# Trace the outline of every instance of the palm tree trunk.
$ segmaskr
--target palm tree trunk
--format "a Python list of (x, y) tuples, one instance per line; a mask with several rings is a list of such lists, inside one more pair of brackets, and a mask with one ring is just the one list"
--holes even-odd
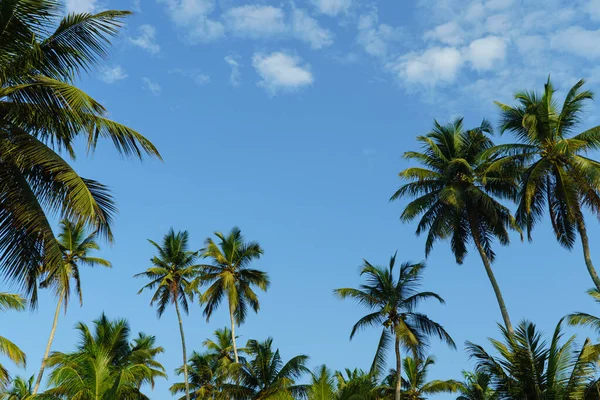
[(48, 357), (55, 334), (64, 294), (62, 292), (59, 296), (52, 327), (50, 335), (45, 351), (40, 370), (38, 374), (34, 388), (32, 393), (34, 396), (38, 392), (42, 379)]
[(233, 307), (230, 305), (229, 309), (230, 313), (231, 331), (232, 341), (235, 359), (235, 363), (239, 363), (239, 360), (237, 348), (235, 336), (235, 328), (234, 311)]
[(183, 325), (180, 312), (179, 307), (177, 300), (175, 300), (175, 306), (178, 319), (182, 343), (183, 361), (184, 376), (185, 382), (186, 400), (190, 400), (190, 395), (188, 375), (187, 353), (184, 334)]
[(395, 396), (395, 400), (401, 400), (401, 375), (402, 377), (401, 371), (402, 365), (400, 349), (400, 338), (397, 332), (395, 335), (395, 344), (396, 366), (396, 379)]
[(476, 234), (472, 234), (476, 246), (478, 250), (485, 268), (487, 274), (496, 296), (506, 329), (511, 336), (514, 334), (514, 330), (501, 292), (497, 281), (495, 277), (489, 260)]
[(582, 217), (581, 216), (577, 218), (577, 224), (579, 233), (581, 238), (584, 256), (585, 263), (589, 273), (597, 289), (600, 291), (600, 279), (593, 265), (590, 253), (589, 244), (589, 240), (587, 235), (587, 231)]

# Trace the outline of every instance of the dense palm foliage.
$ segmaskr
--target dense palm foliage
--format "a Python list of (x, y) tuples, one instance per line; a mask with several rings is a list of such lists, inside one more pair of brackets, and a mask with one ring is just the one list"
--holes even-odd
[(4, 393), (0, 393), (0, 400), (27, 400), (32, 399), (35, 376), (32, 376), (27, 380), (21, 377), (17, 377), (12, 381), (9, 389)]
[(157, 314), (160, 319), (169, 304), (174, 304), (178, 320), (182, 345), (183, 359), (184, 381), (186, 388), (186, 399), (191, 399), (188, 386), (187, 355), (183, 325), (180, 309), (180, 304), (185, 313), (189, 313), (189, 302), (193, 301), (194, 297), (198, 290), (198, 267), (195, 263), (199, 253), (189, 250), (189, 235), (187, 231), (176, 232), (172, 229), (163, 237), (162, 246), (151, 240), (148, 241), (155, 247), (158, 254), (151, 259), (152, 266), (144, 272), (134, 276), (143, 277), (151, 281), (139, 290), (140, 294), (144, 289), (155, 290), (150, 305), (157, 304)]
[(497, 355), (490, 354), (481, 346), (468, 342), (467, 349), (471, 356), (476, 362), (477, 371), (489, 375), (491, 379), (491, 385), (498, 399), (562, 400), (583, 398), (589, 386), (593, 382), (596, 375), (595, 365), (598, 359), (598, 348), (587, 339), (581, 347), (576, 347), (573, 335), (563, 342), (562, 319), (558, 324), (548, 345), (533, 323), (526, 321), (520, 323), (513, 336), (506, 329), (501, 328), (505, 341), (490, 340)]
[(257, 313), (260, 307), (258, 297), (253, 288), (253, 285), (264, 291), (268, 289), (270, 282), (267, 274), (262, 271), (249, 268), (252, 261), (259, 259), (264, 252), (257, 242), (245, 242), (239, 228), (234, 227), (227, 236), (219, 232), (215, 232), (215, 236), (220, 240), (218, 244), (211, 238), (206, 239), (206, 245), (203, 256), (212, 260), (212, 265), (203, 265), (202, 281), (210, 285), (202, 296), (202, 302), (205, 303), (204, 314), (208, 320), (225, 297), (227, 298), (231, 327), (231, 333), (236, 363), (239, 359), (235, 337), (235, 326), (244, 323), (249, 306)]
[(512, 332), (512, 326), (504, 300), (491, 266), (495, 256), (492, 245), (495, 238), (503, 245), (509, 244), (509, 229), (518, 229), (515, 219), (508, 208), (497, 201), (495, 197), (514, 199), (517, 192), (518, 167), (512, 163), (505, 163), (491, 171), (489, 167), (495, 161), (487, 152), (494, 144), (488, 136), (493, 131), (491, 126), (485, 119), (480, 126), (469, 130), (464, 129), (463, 120), (459, 118), (447, 125), (441, 125), (436, 121), (431, 132), (416, 139), (422, 144), (422, 152), (409, 151), (404, 154), (405, 159), (417, 161), (421, 166), (407, 168), (399, 174), (400, 178), (409, 182), (398, 189), (390, 200), (395, 200), (407, 197), (414, 199), (407, 204), (400, 217), (402, 221), (411, 221), (421, 215), (416, 231), (417, 235), (428, 233), (425, 244), (427, 256), (437, 240), (449, 239), (457, 263), (462, 264), (467, 253), (467, 245), (471, 241), (479, 253), (496, 296), (506, 328)]
[(41, 382), (47, 358), (50, 352), (56, 329), (61, 308), (66, 312), (72, 290), (72, 283), (79, 300), (81, 306), (83, 303), (81, 279), (79, 269), (79, 264), (90, 266), (99, 266), (110, 267), (110, 262), (104, 259), (90, 256), (91, 251), (99, 250), (96, 231), (88, 235), (82, 222), (74, 223), (70, 221), (64, 220), (60, 224), (61, 230), (58, 236), (59, 247), (61, 251), (63, 263), (60, 267), (54, 268), (52, 272), (48, 272), (40, 284), (41, 288), (51, 288), (57, 298), (57, 304), (50, 335), (34, 388), (33, 394), (37, 393)]
[(82, 323), (77, 324), (80, 337), (80, 341), (74, 351), (69, 353), (53, 352), (48, 359), (48, 365), (52, 370), (49, 381), (50, 387), (40, 398), (52, 399), (111, 400), (117, 399), (130, 400), (148, 399), (142, 391), (142, 385), (147, 384), (153, 386), (156, 378), (166, 377), (163, 366), (156, 360), (156, 356), (163, 352), (163, 348), (156, 346), (154, 337), (140, 333), (132, 341), (129, 325), (125, 320), (110, 320), (103, 314), (94, 324), (93, 329)]
[(458, 388), (461, 394), (457, 398), (457, 400), (496, 400), (498, 397), (491, 387), (491, 377), (488, 373), (480, 371), (472, 372), (463, 371), (464, 380), (460, 384)]
[(600, 290), (600, 279), (592, 263), (583, 212), (586, 207), (596, 216), (600, 216), (600, 163), (589, 157), (588, 152), (600, 149), (600, 125), (579, 133), (575, 132), (582, 121), (585, 103), (593, 99), (593, 93), (583, 90), (584, 80), (577, 82), (568, 92), (561, 107), (554, 96), (555, 90), (549, 79), (542, 94), (531, 92), (521, 92), (514, 95), (517, 103), (514, 107), (497, 102), (502, 111), (501, 130), (512, 132), (520, 143), (497, 146), (494, 152), (506, 156), (496, 163), (501, 170), (506, 163), (518, 162), (523, 165), (524, 170), (521, 176), (516, 217), (520, 225), (526, 228), (529, 234), (542, 217), (547, 208), (555, 235), (560, 244), (569, 249), (573, 248), (578, 232), (581, 238), (586, 266), (597, 289)]
[(429, 336), (436, 336), (450, 346), (456, 347), (450, 336), (441, 325), (429, 319), (426, 315), (415, 312), (416, 306), (421, 302), (428, 299), (434, 299), (443, 304), (444, 300), (438, 295), (432, 292), (419, 292), (424, 264), (416, 264), (404, 263), (400, 268), (398, 279), (394, 275), (394, 270), (396, 258), (396, 254), (390, 258), (389, 267), (374, 266), (365, 260), (360, 275), (366, 277), (366, 284), (361, 285), (359, 289), (349, 288), (336, 289), (335, 294), (342, 298), (354, 299), (360, 304), (369, 308), (372, 312), (361, 318), (353, 327), (350, 336), (351, 340), (358, 330), (370, 327), (382, 327), (382, 333), (370, 373), (376, 373), (384, 368), (386, 361), (386, 353), (389, 349), (390, 341), (394, 342), (396, 361), (396, 380), (395, 399), (399, 400), (401, 395), (401, 373), (402, 367), (401, 346), (418, 353), (427, 345)]
[[(19, 366), (25, 366), (26, 362), (26, 356), (17, 345), (5, 337), (0, 336), (0, 355), (4, 356)], [(4, 312), (8, 310), (24, 310), (26, 301), (19, 295), (0, 292), (0, 312)], [(4, 389), (10, 380), (10, 376), (7, 368), (0, 363), (0, 390)]]
[(74, 80), (83, 72), (89, 71), (101, 59), (107, 55), (111, 38), (117, 34), (128, 11), (106, 11), (96, 14), (71, 14), (63, 17), (60, 1), (56, 0), (3, 0), (0, 8), (0, 275), (23, 286), (35, 306), (37, 279), (43, 268), (52, 268), (61, 265), (61, 252), (47, 215), (57, 214), (91, 227), (104, 237), (111, 238), (111, 220), (117, 208), (106, 186), (96, 181), (80, 177), (59, 153), (66, 153), (71, 159), (75, 158), (74, 141), (80, 137), (85, 140), (89, 151), (93, 151), (100, 139), (109, 139), (120, 153), (141, 157), (143, 153), (160, 156), (154, 146), (139, 133), (108, 118), (108, 111), (98, 102), (74, 85)]
[(308, 357), (304, 355), (296, 356), (284, 363), (277, 348), (275, 351), (272, 347), (272, 338), (263, 341), (249, 340), (245, 346), (244, 351), (247, 357), (239, 363), (238, 368), (234, 371), (233, 383), (223, 385), (226, 397), (233, 399), (255, 400), (296, 398), (306, 393), (306, 386), (296, 383), (302, 376), (310, 372), (306, 366)]

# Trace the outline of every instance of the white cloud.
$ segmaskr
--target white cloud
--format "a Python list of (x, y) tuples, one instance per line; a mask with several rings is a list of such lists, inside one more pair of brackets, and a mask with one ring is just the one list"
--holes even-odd
[(352, 0), (310, 0), (320, 12), (327, 15), (334, 16), (348, 11), (352, 4)]
[(307, 14), (304, 10), (294, 9), (292, 16), (292, 29), (294, 36), (303, 41), (308, 43), (314, 49), (320, 49), (329, 46), (333, 44), (333, 35), (330, 31), (319, 26), (318, 21)]
[(433, 30), (426, 31), (423, 37), (427, 40), (436, 40), (442, 43), (454, 46), (462, 44), (464, 40), (465, 33), (457, 22), (451, 21), (444, 24), (436, 26)]
[(439, 83), (449, 83), (455, 80), (463, 61), (459, 50), (453, 47), (433, 47), (419, 54), (414, 52), (401, 57), (396, 62), (388, 64), (388, 68), (397, 75), (400, 79), (409, 84), (420, 84), (426, 86), (433, 86)]
[(100, 74), (98, 75), (98, 79), (99, 79), (106, 83), (111, 84), (124, 79), (128, 76), (122, 67), (118, 65), (114, 67), (101, 67), (99, 70)]
[(600, 46), (597, 45), (600, 41), (600, 30), (593, 31), (577, 26), (572, 26), (553, 35), (551, 39), (551, 46), (556, 49), (590, 59), (595, 59), (600, 57)]
[(487, 37), (475, 40), (465, 50), (465, 58), (470, 62), (474, 69), (479, 70), (490, 70), (502, 62), (503, 62), (506, 56), (506, 43), (504, 39), (496, 36), (487, 36)]
[(65, 0), (65, 5), (67, 13), (95, 13), (97, 6), (97, 0)]
[(284, 19), (284, 13), (282, 9), (270, 6), (254, 5), (245, 5), (228, 10), (224, 15), (224, 17), (227, 27), (235, 34), (239, 36), (255, 38), (269, 36), (276, 34), (284, 33), (287, 29)]
[(600, 0), (588, 0), (588, 1), (585, 6), (585, 10), (589, 15), (592, 20), (596, 21), (600, 21)]
[(358, 23), (358, 33), (357, 42), (362, 46), (368, 54), (378, 57), (385, 58), (388, 53), (390, 41), (396, 40), (400, 37), (400, 33), (397, 29), (385, 24), (379, 24), (377, 14), (374, 10), (373, 12), (360, 16)]
[(156, 29), (151, 25), (145, 24), (138, 27), (139, 36), (130, 38), (130, 42), (135, 45), (147, 51), (152, 54), (157, 54), (160, 50), (160, 46), (156, 42)]
[(257, 85), (265, 88), (269, 94), (273, 95), (277, 94), (280, 90), (292, 90), (307, 86), (312, 85), (314, 79), (308, 64), (302, 64), (302, 60), (299, 57), (281, 52), (276, 52), (269, 54), (255, 53), (253, 57), (253, 66), (261, 78)]
[(185, 30), (187, 39), (192, 43), (211, 42), (223, 36), (225, 32), (224, 26), (221, 22), (210, 19), (209, 16), (214, 10), (215, 6), (215, 0), (157, 0), (166, 5), (168, 14), (174, 23), (180, 28)]
[(185, 70), (177, 68), (169, 71), (170, 74), (175, 74), (191, 79), (193, 83), (198, 86), (202, 86), (206, 84), (210, 83), (210, 77), (198, 70)]
[(143, 78), (144, 86), (143, 84), (144, 89), (148, 90), (149, 91), (154, 95), (156, 96), (160, 95), (161, 91), (161, 86), (157, 83), (146, 77)]
[(241, 75), (239, 70), (241, 66), (236, 56), (229, 55), (224, 58), (225, 62), (229, 65), (231, 69), (230, 78), (229, 80), (231, 85), (235, 87), (239, 86), (241, 83)]
[(510, 30), (511, 26), (511, 17), (505, 13), (496, 14), (489, 16), (486, 20), (484, 25), (488, 32), (500, 34), (501, 33), (505, 33)]
[(485, 3), (485, 7), (492, 10), (501, 10), (509, 8), (512, 4), (513, 4), (514, 0), (489, 0)]

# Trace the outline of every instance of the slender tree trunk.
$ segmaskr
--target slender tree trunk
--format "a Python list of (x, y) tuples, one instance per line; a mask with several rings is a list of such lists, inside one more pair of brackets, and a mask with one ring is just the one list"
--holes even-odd
[(478, 250), (485, 268), (487, 274), (496, 296), (505, 326), (507, 330), (511, 336), (514, 334), (514, 330), (512, 326), (508, 312), (500, 289), (495, 277), (489, 260), (480, 242), (478, 237), (474, 234), (472, 234), (476, 246)]
[(402, 363), (400, 349), (400, 340), (399, 335), (395, 332), (395, 344), (396, 366), (396, 379), (395, 396), (395, 400), (401, 400), (401, 378), (402, 374), (401, 373)]
[(34, 396), (38, 392), (46, 365), (47, 361), (51, 348), (52, 342), (53, 342), (57, 326), (59, 316), (63, 299), (63, 293), (61, 293), (59, 297), (58, 302), (55, 313), (52, 327), (50, 335), (45, 351), (40, 370), (38, 374), (34, 388), (32, 393)]
[(187, 353), (184, 334), (183, 325), (180, 312), (179, 307), (177, 300), (174, 301), (177, 314), (179, 325), (182, 343), (183, 361), (184, 376), (185, 382), (186, 400), (190, 400), (190, 395), (188, 375)]
[(237, 348), (235, 334), (235, 329), (234, 310), (233, 308), (230, 304), (229, 310), (230, 314), (231, 330), (232, 342), (234, 351), (235, 361), (237, 363), (239, 363), (238, 351)]
[(589, 240), (587, 235), (587, 231), (582, 217), (578, 217), (577, 222), (578, 230), (581, 238), (585, 263), (589, 273), (596, 288), (600, 291), (600, 279), (593, 265), (590, 253), (589, 244)]

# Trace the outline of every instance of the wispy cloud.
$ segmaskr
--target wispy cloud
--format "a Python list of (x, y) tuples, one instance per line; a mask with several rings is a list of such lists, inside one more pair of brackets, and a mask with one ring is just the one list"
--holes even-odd
[(258, 5), (245, 5), (230, 9), (224, 13), (223, 17), (227, 27), (233, 34), (238, 36), (256, 38), (270, 36), (284, 33), (287, 29), (285, 22), (285, 16), (283, 10), (272, 6)]
[(210, 17), (215, 8), (215, 0), (157, 0), (165, 5), (168, 13), (171, 19), (185, 34), (186, 39), (192, 43), (210, 42), (220, 38), (225, 35), (225, 29), (222, 23)]
[(345, 13), (349, 10), (352, 5), (352, 0), (311, 0), (314, 6), (322, 13), (331, 16), (336, 16), (339, 14)]
[(226, 63), (230, 66), (231, 70), (229, 81), (232, 86), (236, 87), (241, 85), (241, 78), (240, 69), (241, 65), (238, 60), (238, 56), (229, 55), (224, 58)]
[(124, 79), (128, 76), (124, 70), (121, 66), (118, 65), (113, 67), (101, 67), (99, 70), (98, 80), (99, 79), (106, 83), (111, 84)]
[(276, 52), (269, 54), (255, 53), (253, 57), (253, 66), (261, 78), (257, 85), (262, 87), (271, 95), (275, 95), (281, 91), (289, 91), (312, 85), (314, 79), (308, 64), (303, 63), (301, 59), (297, 56), (282, 52)]
[(152, 54), (156, 54), (160, 52), (160, 46), (156, 42), (156, 30), (154, 26), (145, 24), (138, 28), (139, 35), (136, 37), (132, 37), (129, 39), (132, 44), (141, 48), (147, 51)]
[(174, 74), (188, 78), (197, 86), (202, 86), (210, 83), (210, 78), (207, 74), (203, 73), (199, 70), (190, 70), (178, 69), (174, 69), (169, 71), (170, 74)]
[(97, 8), (97, 0), (65, 0), (65, 5), (67, 13), (94, 13)]
[(320, 49), (329, 46), (333, 44), (333, 35), (331, 31), (321, 27), (316, 19), (308, 15), (308, 13), (301, 9), (294, 9), (292, 13), (292, 31), (294, 36), (300, 40), (306, 42), (314, 49)]
[(145, 77), (142, 78), (143, 82), (143, 88), (147, 90), (155, 96), (159, 96), (160, 95), (162, 90), (160, 85), (149, 78)]

